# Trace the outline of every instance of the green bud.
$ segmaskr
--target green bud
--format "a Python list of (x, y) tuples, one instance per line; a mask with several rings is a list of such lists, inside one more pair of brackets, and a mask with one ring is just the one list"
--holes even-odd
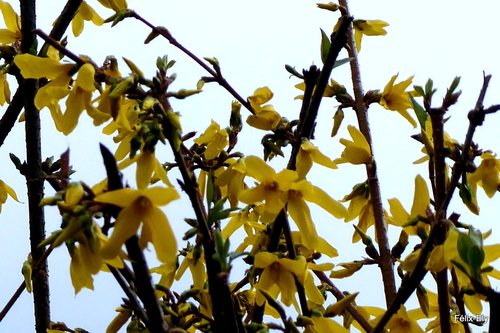
[(337, 135), (339, 129), (344, 118), (344, 114), (343, 109), (339, 107), (335, 113), (333, 118), (334, 120), (333, 129), (332, 127), (331, 137), (333, 137)]

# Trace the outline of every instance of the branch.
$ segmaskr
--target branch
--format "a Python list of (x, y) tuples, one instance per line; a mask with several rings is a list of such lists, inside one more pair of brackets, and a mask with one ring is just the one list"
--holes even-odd
[[(50, 326), (49, 286), (48, 282), (47, 265), (45, 261), (40, 261), (46, 249), (38, 247), (41, 241), (45, 239), (45, 223), (43, 207), (39, 207), (39, 203), (43, 198), (44, 182), (41, 164), (41, 138), (39, 113), (34, 104), (34, 99), (38, 89), (38, 80), (21, 80), (20, 88), (23, 92), (24, 98), (26, 141), (26, 152), (27, 158), (26, 177), (28, 194), (29, 220), (31, 251), (34, 262), (40, 262), (37, 266), (33, 268), (33, 291), (36, 333), (45, 333)], [(32, 31), (36, 28), (36, 9), (34, 0), (23, 0), (20, 5), (21, 13), (21, 30), (22, 34), (21, 51), (28, 54), (32, 48), (36, 48), (36, 38)]]
[[(315, 275), (323, 282), (330, 286), (330, 290), (337, 300), (338, 302), (346, 297), (334, 284), (326, 275), (323, 271), (314, 271)], [(362, 327), (366, 332), (371, 332), (373, 328), (370, 324), (352, 304), (349, 304), (346, 309), (351, 315)]]
[(163, 37), (169, 41), (173, 45), (179, 49), (201, 66), (204, 69), (223, 87), (247, 109), (253, 114), (255, 114), (255, 112), (248, 101), (241, 97), (236, 91), (226, 80), (221, 74), (220, 70), (215, 70), (210, 67), (204, 62), (189, 50), (186, 48), (175, 39), (166, 28), (162, 27), (157, 27), (152, 24), (134, 11), (128, 10), (131, 17), (133, 17), (142, 22), (150, 28), (151, 28), (153, 32)]
[[(364, 92), (362, 87), (361, 78), (360, 67), (353, 34), (353, 29), (349, 28), (348, 35), (349, 57), (353, 59), (350, 63), (352, 80), (355, 99), (355, 109), (360, 130), (366, 138), (373, 156), (373, 163), (367, 164), (366, 169), (372, 205), (374, 214), (377, 242), (379, 246), (380, 262), (380, 266), (384, 287), (387, 307), (394, 300), (396, 293), (396, 286), (394, 274), (394, 267), (391, 255), (391, 250), (388, 237), (387, 228), (383, 207), (379, 182), (373, 149), (370, 127), (364, 102)], [(341, 9), (344, 15), (349, 15), (347, 0), (340, 0)]]

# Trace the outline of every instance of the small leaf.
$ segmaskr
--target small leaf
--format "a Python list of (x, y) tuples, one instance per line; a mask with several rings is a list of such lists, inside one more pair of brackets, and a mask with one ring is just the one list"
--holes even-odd
[(331, 137), (332, 137), (336, 136), (344, 118), (344, 113), (342, 108), (341, 110), (340, 106), (335, 113), (333, 118), (334, 120), (333, 129), (332, 127)]
[(285, 67), (285, 68), (290, 74), (299, 78), (302, 79), (304, 78), (303, 75), (302, 75), (296, 71), (294, 67), (291, 66), (286, 64)]
[(418, 120), (421, 127), (421, 128), (425, 128), (425, 124), (428, 118), (428, 114), (426, 113), (424, 109), (414, 98), (410, 93), (410, 101), (414, 110)]
[(462, 260), (468, 264), (468, 254), (471, 249), (473, 246), (473, 244), (469, 236), (463, 233), (459, 233), (458, 239), (457, 242), (457, 246), (459, 254)]
[(335, 61), (333, 68), (335, 68), (343, 65), (348, 63), (355, 58), (346, 58), (339, 60)]
[(330, 39), (326, 33), (321, 29), (320, 28), (322, 37), (321, 40), (321, 59), (324, 64), (326, 60), (328, 55), (331, 43)]
[(472, 276), (477, 279), (479, 279), (479, 272), (485, 258), (485, 254), (483, 249), (474, 245), (470, 248), (470, 249), (468, 253), (468, 259), (467, 261), (470, 267)]
[(469, 276), (469, 273), (465, 267), (460, 263), (454, 260), (451, 260), (452, 263), (464, 273), (468, 276)]
[(429, 300), (427, 292), (425, 288), (420, 284), (419, 284), (416, 291), (417, 291), (417, 297), (420, 307), (422, 311), (426, 317), (429, 317)]

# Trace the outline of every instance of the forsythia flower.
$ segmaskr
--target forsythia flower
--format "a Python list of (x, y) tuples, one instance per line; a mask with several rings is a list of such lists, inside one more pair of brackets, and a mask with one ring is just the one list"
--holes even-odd
[[(402, 226), (407, 223), (411, 219), (416, 219), (419, 215), (423, 217), (427, 216), (426, 210), (430, 204), (430, 194), (426, 183), (422, 176), (418, 175), (415, 178), (415, 186), (413, 203), (410, 214), (405, 210), (400, 201), (396, 198), (388, 199), (390, 207), (390, 211), (393, 216), (393, 220), (398, 226)], [(413, 226), (406, 227), (405, 230), (409, 235), (417, 235), (418, 228), (423, 228), (428, 230), (430, 226), (422, 222), (419, 222)]]
[(10, 104), (10, 92), (9, 85), (7, 79), (7, 75), (2, 71), (0, 71), (0, 105), (4, 105), (5, 103)]
[(275, 128), (281, 121), (281, 117), (278, 112), (277, 113), (272, 105), (261, 105), (272, 99), (273, 95), (272, 91), (267, 87), (256, 89), (253, 96), (248, 97), (249, 102), (255, 112), (255, 115), (252, 115), (247, 118), (247, 123), (251, 126), (263, 130), (270, 130)]
[(499, 189), (500, 182), (499, 178), (500, 166), (500, 159), (496, 159), (496, 154), (494, 154), (490, 151), (484, 151), (481, 156), (482, 160), (478, 168), (472, 173), (468, 174), (468, 181), (471, 187), (475, 193), (477, 185), (482, 187), (489, 198), (492, 198)]
[(174, 188), (154, 187), (136, 190), (128, 188), (111, 191), (97, 196), (94, 201), (112, 204), (123, 208), (117, 217), (113, 233), (111, 236), (108, 244), (102, 248), (102, 254), (104, 258), (114, 258), (119, 252), (121, 247), (127, 239), (134, 235), (142, 222), (142, 229), (140, 239), (141, 248), (145, 248), (149, 242), (153, 243), (158, 258), (161, 262), (166, 263), (175, 260), (177, 251), (176, 240), (168, 220), (163, 211), (157, 206), (163, 206), (174, 200), (178, 199), (179, 195)]
[(20, 30), (21, 26), (21, 20), (19, 16), (15, 12), (10, 4), (4, 1), (0, 1), (0, 9), (2, 13), (7, 29), (0, 29), (0, 44), (11, 44), (22, 39), (22, 35)]
[(16, 201), (20, 202), (19, 201), (15, 192), (11, 187), (7, 185), (4, 181), (0, 180), (0, 214), (2, 210), (2, 206), (6, 201), (8, 197), (9, 196)]
[(207, 146), (204, 155), (206, 160), (211, 160), (217, 157), (229, 143), (228, 138), (228, 134), (226, 129), (220, 129), (220, 125), (216, 122), (212, 120), (210, 125), (200, 137), (194, 140), (194, 143), (201, 145), (206, 144)]
[(287, 200), (287, 194), (281, 195), (291, 187), (291, 184), (299, 177), (295, 171), (285, 169), (277, 174), (274, 169), (267, 165), (265, 161), (255, 156), (248, 156), (245, 160), (248, 175), (261, 183), (254, 188), (243, 190), (239, 196), (239, 200), (244, 203), (251, 204), (261, 201), (265, 201), (265, 213), (262, 218), (263, 222), (271, 222), (285, 205)]
[[(239, 160), (233, 163), (224, 171), (219, 175), (215, 181), (215, 186), (227, 186), (227, 193), (231, 207), (232, 208), (236, 208), (238, 204), (238, 199), (239, 193), (245, 189), (244, 180), (247, 170), (244, 157), (239, 159)], [(230, 162), (229, 160), (226, 162)]]
[(193, 288), (203, 290), (204, 288), (204, 284), (206, 280), (206, 273), (204, 264), (200, 258), (196, 261), (193, 255), (194, 252), (192, 248), (191, 248), (184, 258), (177, 271), (175, 276), (175, 280), (179, 281), (184, 274), (187, 268), (190, 269), (193, 280)]
[(409, 98), (410, 92), (405, 91), (412, 82), (413, 76), (410, 77), (406, 80), (398, 83), (394, 85), (395, 81), (399, 74), (395, 74), (391, 79), (385, 87), (383, 92), (381, 96), (380, 105), (387, 109), (387, 110), (396, 111), (399, 113), (415, 127), (418, 126), (416, 122), (411, 116), (406, 109), (412, 108)]
[(332, 198), (325, 192), (319, 188), (314, 186), (308, 181), (304, 179), (296, 183), (291, 184), (290, 188), (288, 191), (288, 212), (297, 225), (302, 234), (301, 238), (304, 246), (310, 249), (316, 249), (318, 245), (319, 239), (314, 223), (312, 220), (310, 210), (305, 200), (315, 203), (328, 212), (337, 218), (345, 218), (347, 215), (347, 211), (344, 206)]
[[(274, 297), (281, 293), (281, 300), (285, 306), (289, 306), (295, 302), (295, 294), (297, 291), (294, 276), (298, 278), (299, 281), (303, 281), (306, 270), (306, 261), (294, 260), (287, 258), (278, 258), (278, 256), (268, 252), (260, 252), (255, 255), (254, 267), (259, 268), (263, 268), (264, 269), (260, 276), (259, 280), (256, 286), (256, 290), (262, 290), (266, 291)], [(260, 292), (257, 295), (256, 301), (258, 305), (264, 305), (265, 298)]]
[(361, 42), (363, 35), (372, 36), (381, 36), (387, 34), (385, 27), (389, 26), (389, 23), (379, 20), (363, 20), (359, 19), (353, 21), (355, 40), (357, 52), (360, 52), (361, 48)]
[(315, 162), (326, 167), (333, 169), (337, 169), (335, 162), (319, 151), (319, 149), (313, 145), (310, 141), (306, 140), (307, 141), (302, 142), (299, 152), (297, 156), (296, 170), (299, 176), (299, 179), (303, 179), (312, 167), (312, 163)]
[(80, 6), (75, 16), (72, 21), (72, 31), (74, 36), (77, 37), (81, 34), (84, 28), (84, 21), (92, 21), (95, 25), (100, 26), (104, 23), (104, 20), (97, 14), (93, 8), (88, 5), (84, 0), (80, 5)]
[(345, 148), (341, 155), (341, 158), (334, 160), (334, 163), (339, 164), (348, 162), (352, 164), (364, 164), (371, 163), (372, 159), (371, 150), (369, 145), (365, 137), (356, 127), (352, 126), (348, 126), (348, 130), (353, 140), (354, 141), (350, 141), (345, 139), (338, 140), (345, 146)]
[(326, 332), (345, 333), (349, 333), (350, 331), (335, 321), (331, 319), (320, 316), (314, 316), (314, 314), (311, 318), (314, 325), (307, 325), (304, 333), (322, 333)]
[(403, 304), (398, 311), (389, 321), (385, 327), (389, 329), (391, 333), (425, 333), (415, 320), (420, 319), (419, 313), (421, 313), (421, 309), (412, 310), (407, 312)]

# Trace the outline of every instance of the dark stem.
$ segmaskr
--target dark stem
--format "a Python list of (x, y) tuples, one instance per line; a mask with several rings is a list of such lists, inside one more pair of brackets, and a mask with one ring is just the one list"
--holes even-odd
[[(454, 292), (454, 297), (460, 312), (460, 315), (466, 315), (466, 313), (463, 295), (461, 292), (457, 277), (454, 266), (451, 271), (452, 280)], [(465, 333), (472, 333), (468, 323), (467, 321), (463, 321), (462, 323), (464, 327)]]
[[(34, 104), (34, 100), (38, 87), (37, 80), (21, 80), (20, 89), (23, 90), (24, 98), (27, 166), (25, 175), (27, 183), (29, 215), (30, 241), (33, 261), (40, 263), (33, 270), (33, 290), (36, 333), (45, 333), (50, 326), (50, 315), (48, 274), (46, 261), (38, 262), (46, 250), (37, 246), (45, 237), (45, 228), (44, 209), (38, 205), (44, 195), (44, 184), (42, 167), (40, 124), (39, 114)], [(21, 51), (28, 54), (32, 49), (36, 49), (36, 38), (32, 31), (36, 28), (36, 8), (34, 0), (20, 0), (22, 36)]]
[(132, 266), (135, 274), (137, 293), (143, 304), (147, 314), (148, 323), (148, 328), (150, 332), (167, 332), (168, 326), (164, 319), (163, 313), (155, 293), (155, 290), (145, 257), (143, 251), (139, 248), (138, 237), (135, 235), (126, 241), (126, 246), (128, 255), (132, 263)]
[[(433, 132), (434, 154), (433, 163), (434, 161), (435, 185), (435, 195), (434, 199), (436, 207), (435, 217), (433, 223), (441, 228), (435, 229), (439, 231), (436, 236), (436, 245), (442, 245), (446, 239), (447, 227), (445, 223), (446, 215), (446, 208), (443, 204), (446, 194), (446, 167), (445, 156), (444, 133), (444, 114), (446, 110), (441, 108), (437, 109), (432, 109), (428, 110), (431, 120)], [(444, 333), (451, 333), (450, 309), (450, 305), (448, 285), (448, 276), (447, 267), (441, 271), (437, 273), (436, 277), (438, 296), (439, 313), (441, 330)]]
[(255, 114), (255, 112), (248, 101), (242, 98), (230, 84), (223, 77), (220, 70), (214, 70), (203, 61), (177, 41), (170, 33), (166, 28), (161, 29), (155, 26), (134, 11), (129, 11), (131, 14), (131, 16), (142, 22), (150, 28), (151, 28), (153, 32), (157, 33), (169, 41), (173, 45), (178, 48), (192, 59), (197, 63), (204, 69), (223, 87), (247, 109), (253, 114)]
[[(311, 139), (322, 98), (339, 52), (345, 47), (346, 41), (346, 33), (352, 21), (352, 17), (346, 17), (344, 16), (337, 32), (333, 34), (329, 51), (322, 70), (319, 75), (315, 67), (311, 66), (310, 70), (304, 73), (306, 88), (304, 96), (304, 101), (302, 105), (297, 133), (297, 140), (293, 145), (291, 154), (287, 168), (290, 170), (296, 170), (296, 159), (303, 138)], [(295, 259), (295, 250), (286, 211), (286, 207), (280, 211), (272, 226), (272, 230), (267, 248), (268, 252), (274, 252), (277, 250), (282, 233), (284, 233), (288, 251), (289, 258)], [(306, 316), (310, 314), (307, 303), (302, 301), (305, 297), (304, 287), (297, 283), (297, 289), (299, 296), (302, 312)], [(256, 305), (254, 312), (253, 321), (258, 323), (262, 322), (263, 316), (263, 306)], [(316, 80), (314, 92), (310, 96), (311, 87), (314, 83)], [(306, 107), (306, 102), (310, 99), (309, 103)]]

